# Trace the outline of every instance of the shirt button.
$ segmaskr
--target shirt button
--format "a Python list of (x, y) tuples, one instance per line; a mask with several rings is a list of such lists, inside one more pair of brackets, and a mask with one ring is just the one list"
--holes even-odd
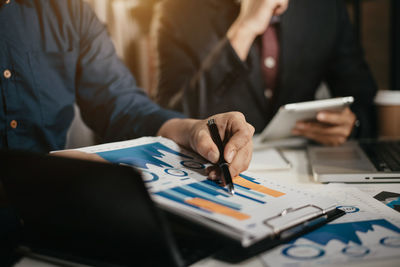
[(16, 129), (18, 125), (17, 121), (16, 120), (12, 120), (10, 123), (11, 128)]
[(12, 75), (10, 70), (6, 69), (3, 73), (4, 78), (9, 79)]
[(267, 57), (266, 59), (265, 57), (264, 64), (265, 66), (270, 69), (275, 67), (276, 63), (275, 59), (272, 57)]
[(268, 99), (270, 99), (272, 97), (273, 93), (273, 91), (271, 89), (267, 88), (264, 92), (264, 96)]

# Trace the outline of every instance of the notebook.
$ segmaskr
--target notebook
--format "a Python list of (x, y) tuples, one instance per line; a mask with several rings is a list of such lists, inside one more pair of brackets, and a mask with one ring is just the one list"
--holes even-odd
[(227, 190), (216, 183), (207, 179), (206, 168), (211, 165), (198, 155), (179, 146), (171, 140), (160, 137), (145, 137), (137, 139), (83, 148), (76, 150), (82, 152), (87, 153), (114, 164), (132, 166), (141, 171), (146, 187), (154, 201), (163, 209), (195, 223), (206, 227), (234, 241), (237, 246), (243, 248), (255, 247), (260, 241), (265, 249), (265, 240), (270, 244), (303, 232), (309, 230), (308, 226), (321, 223), (331, 219), (341, 212), (336, 209), (336, 202), (330, 199), (317, 196), (271, 179), (257, 177), (250, 173), (245, 173), (233, 178), (236, 194), (230, 195)]
[(0, 152), (1, 180), (7, 197), (8, 205), (14, 209), (21, 220), (23, 237), (18, 251), (24, 255), (65, 265), (66, 261), (98, 266), (186, 266), (217, 251), (221, 246), (215, 238), (209, 237), (197, 229), (204, 239), (187, 232), (184, 234), (195, 236), (197, 241), (188, 246), (187, 240), (172, 232), (162, 213), (156, 208), (147, 191), (139, 173), (131, 167), (50, 156), (44, 156), (22, 153)]
[(315, 180), (322, 182), (351, 182), (355, 183), (360, 182), (400, 182), (400, 141), (379, 140), (362, 140), (358, 141), (350, 141), (339, 147), (326, 147), (313, 145), (308, 147), (308, 153), (313, 173)]

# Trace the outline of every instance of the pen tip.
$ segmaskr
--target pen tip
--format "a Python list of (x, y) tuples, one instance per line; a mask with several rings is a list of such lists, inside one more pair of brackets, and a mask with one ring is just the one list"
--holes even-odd
[(231, 195), (234, 195), (235, 193), (235, 189), (234, 191), (233, 185), (228, 185), (228, 190)]

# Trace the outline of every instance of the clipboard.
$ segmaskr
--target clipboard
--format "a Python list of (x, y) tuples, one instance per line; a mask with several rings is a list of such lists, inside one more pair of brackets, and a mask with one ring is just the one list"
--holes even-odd
[[(213, 257), (219, 260), (231, 263), (238, 263), (275, 247), (291, 240), (297, 238), (314, 230), (344, 215), (345, 212), (336, 208), (325, 212), (316, 205), (307, 205), (299, 208), (283, 210), (282, 213), (272, 216), (265, 221), (266, 224), (277, 218), (283, 218), (289, 214), (293, 214), (309, 206), (313, 206), (321, 212), (304, 221), (302, 220), (296, 224), (279, 229), (275, 229), (275, 234), (265, 238), (255, 243), (248, 247), (243, 247), (241, 243), (222, 233), (214, 230), (207, 226), (194, 222), (190, 218), (179, 215), (169, 210), (165, 210), (162, 206), (157, 206), (163, 213), (169, 224), (175, 237), (185, 243), (193, 242), (195, 240), (198, 247), (205, 247), (210, 246), (210, 242), (221, 249), (215, 251)], [(274, 228), (271, 224), (270, 227)]]
[(161, 137), (153, 138), (148, 137), (78, 149), (87, 153), (95, 153), (104, 160), (117, 164), (129, 165), (136, 168), (142, 172), (143, 179), (152, 198), (159, 208), (178, 216), (190, 226), (199, 225), (210, 230), (230, 241), (226, 248), (238, 249), (241, 253), (229, 252), (226, 260), (253, 254), (269, 248), (326, 223), (344, 213), (336, 209), (337, 205), (336, 201), (280, 182), (273, 179), (268, 179), (249, 173), (243, 173), (232, 179), (235, 186), (235, 195), (229, 194), (227, 189), (216, 183), (207, 179), (206, 168), (208, 163), (198, 155), (181, 147), (172, 141)]
[[(231, 263), (237, 263), (247, 259), (267, 250), (301, 236), (314, 230), (346, 214), (345, 212), (337, 208), (326, 212), (316, 205), (310, 204), (294, 209), (287, 209), (282, 211), (282, 213), (271, 217), (263, 222), (274, 230), (274, 234), (259, 241), (246, 248), (237, 243), (227, 247), (214, 256), (217, 259)], [(287, 214), (291, 215), (312, 207), (319, 211), (313, 214), (307, 219), (303, 220), (304, 217), (288, 221), (279, 227), (279, 223), (287, 218)], [(271, 223), (271, 221), (275, 221), (275, 223)]]

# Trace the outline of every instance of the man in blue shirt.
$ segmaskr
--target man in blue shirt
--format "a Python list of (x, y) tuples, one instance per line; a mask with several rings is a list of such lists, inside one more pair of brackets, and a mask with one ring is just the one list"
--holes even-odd
[[(74, 115), (73, 106), (75, 102), (79, 105), (83, 119), (104, 141), (115, 141), (149, 135), (158, 135), (170, 138), (181, 145), (191, 148), (215, 164), (219, 158), (219, 152), (212, 140), (206, 125), (206, 121), (186, 119), (181, 114), (163, 109), (151, 101), (136, 85), (134, 78), (118, 58), (106, 30), (86, 3), (80, 0), (0, 0), (0, 149), (25, 150), (42, 153), (65, 148), (66, 134)], [(251, 157), (252, 145), (251, 140), (254, 130), (245, 120), (242, 114), (236, 112), (221, 114), (213, 116), (223, 137), (230, 138), (224, 149), (224, 157), (230, 164), (231, 175), (235, 176), (247, 168)], [(16, 241), (15, 219), (8, 209), (2, 209), (2, 193), (0, 180), (0, 265), (12, 262), (12, 246)], [(215, 180), (217, 174), (212, 171), (209, 176)]]
[[(117, 56), (105, 27), (97, 18), (87, 4), (80, 0), (18, 0), (0, 0), (0, 149), (14, 149), (41, 152), (63, 149), (65, 145), (66, 134), (74, 115), (73, 106), (75, 102), (79, 105), (84, 121), (105, 141), (111, 141), (134, 138), (147, 135), (161, 135), (172, 139), (180, 144), (191, 148), (212, 162), (217, 162), (219, 155), (218, 150), (210, 137), (205, 121), (185, 119), (181, 114), (166, 110), (153, 103), (137, 86), (133, 77)], [(247, 168), (251, 155), (251, 138), (254, 130), (239, 113), (227, 113), (214, 116), (219, 126), (221, 134), (228, 133), (230, 138), (224, 150), (226, 160), (231, 163), (230, 171), (235, 175)]]

